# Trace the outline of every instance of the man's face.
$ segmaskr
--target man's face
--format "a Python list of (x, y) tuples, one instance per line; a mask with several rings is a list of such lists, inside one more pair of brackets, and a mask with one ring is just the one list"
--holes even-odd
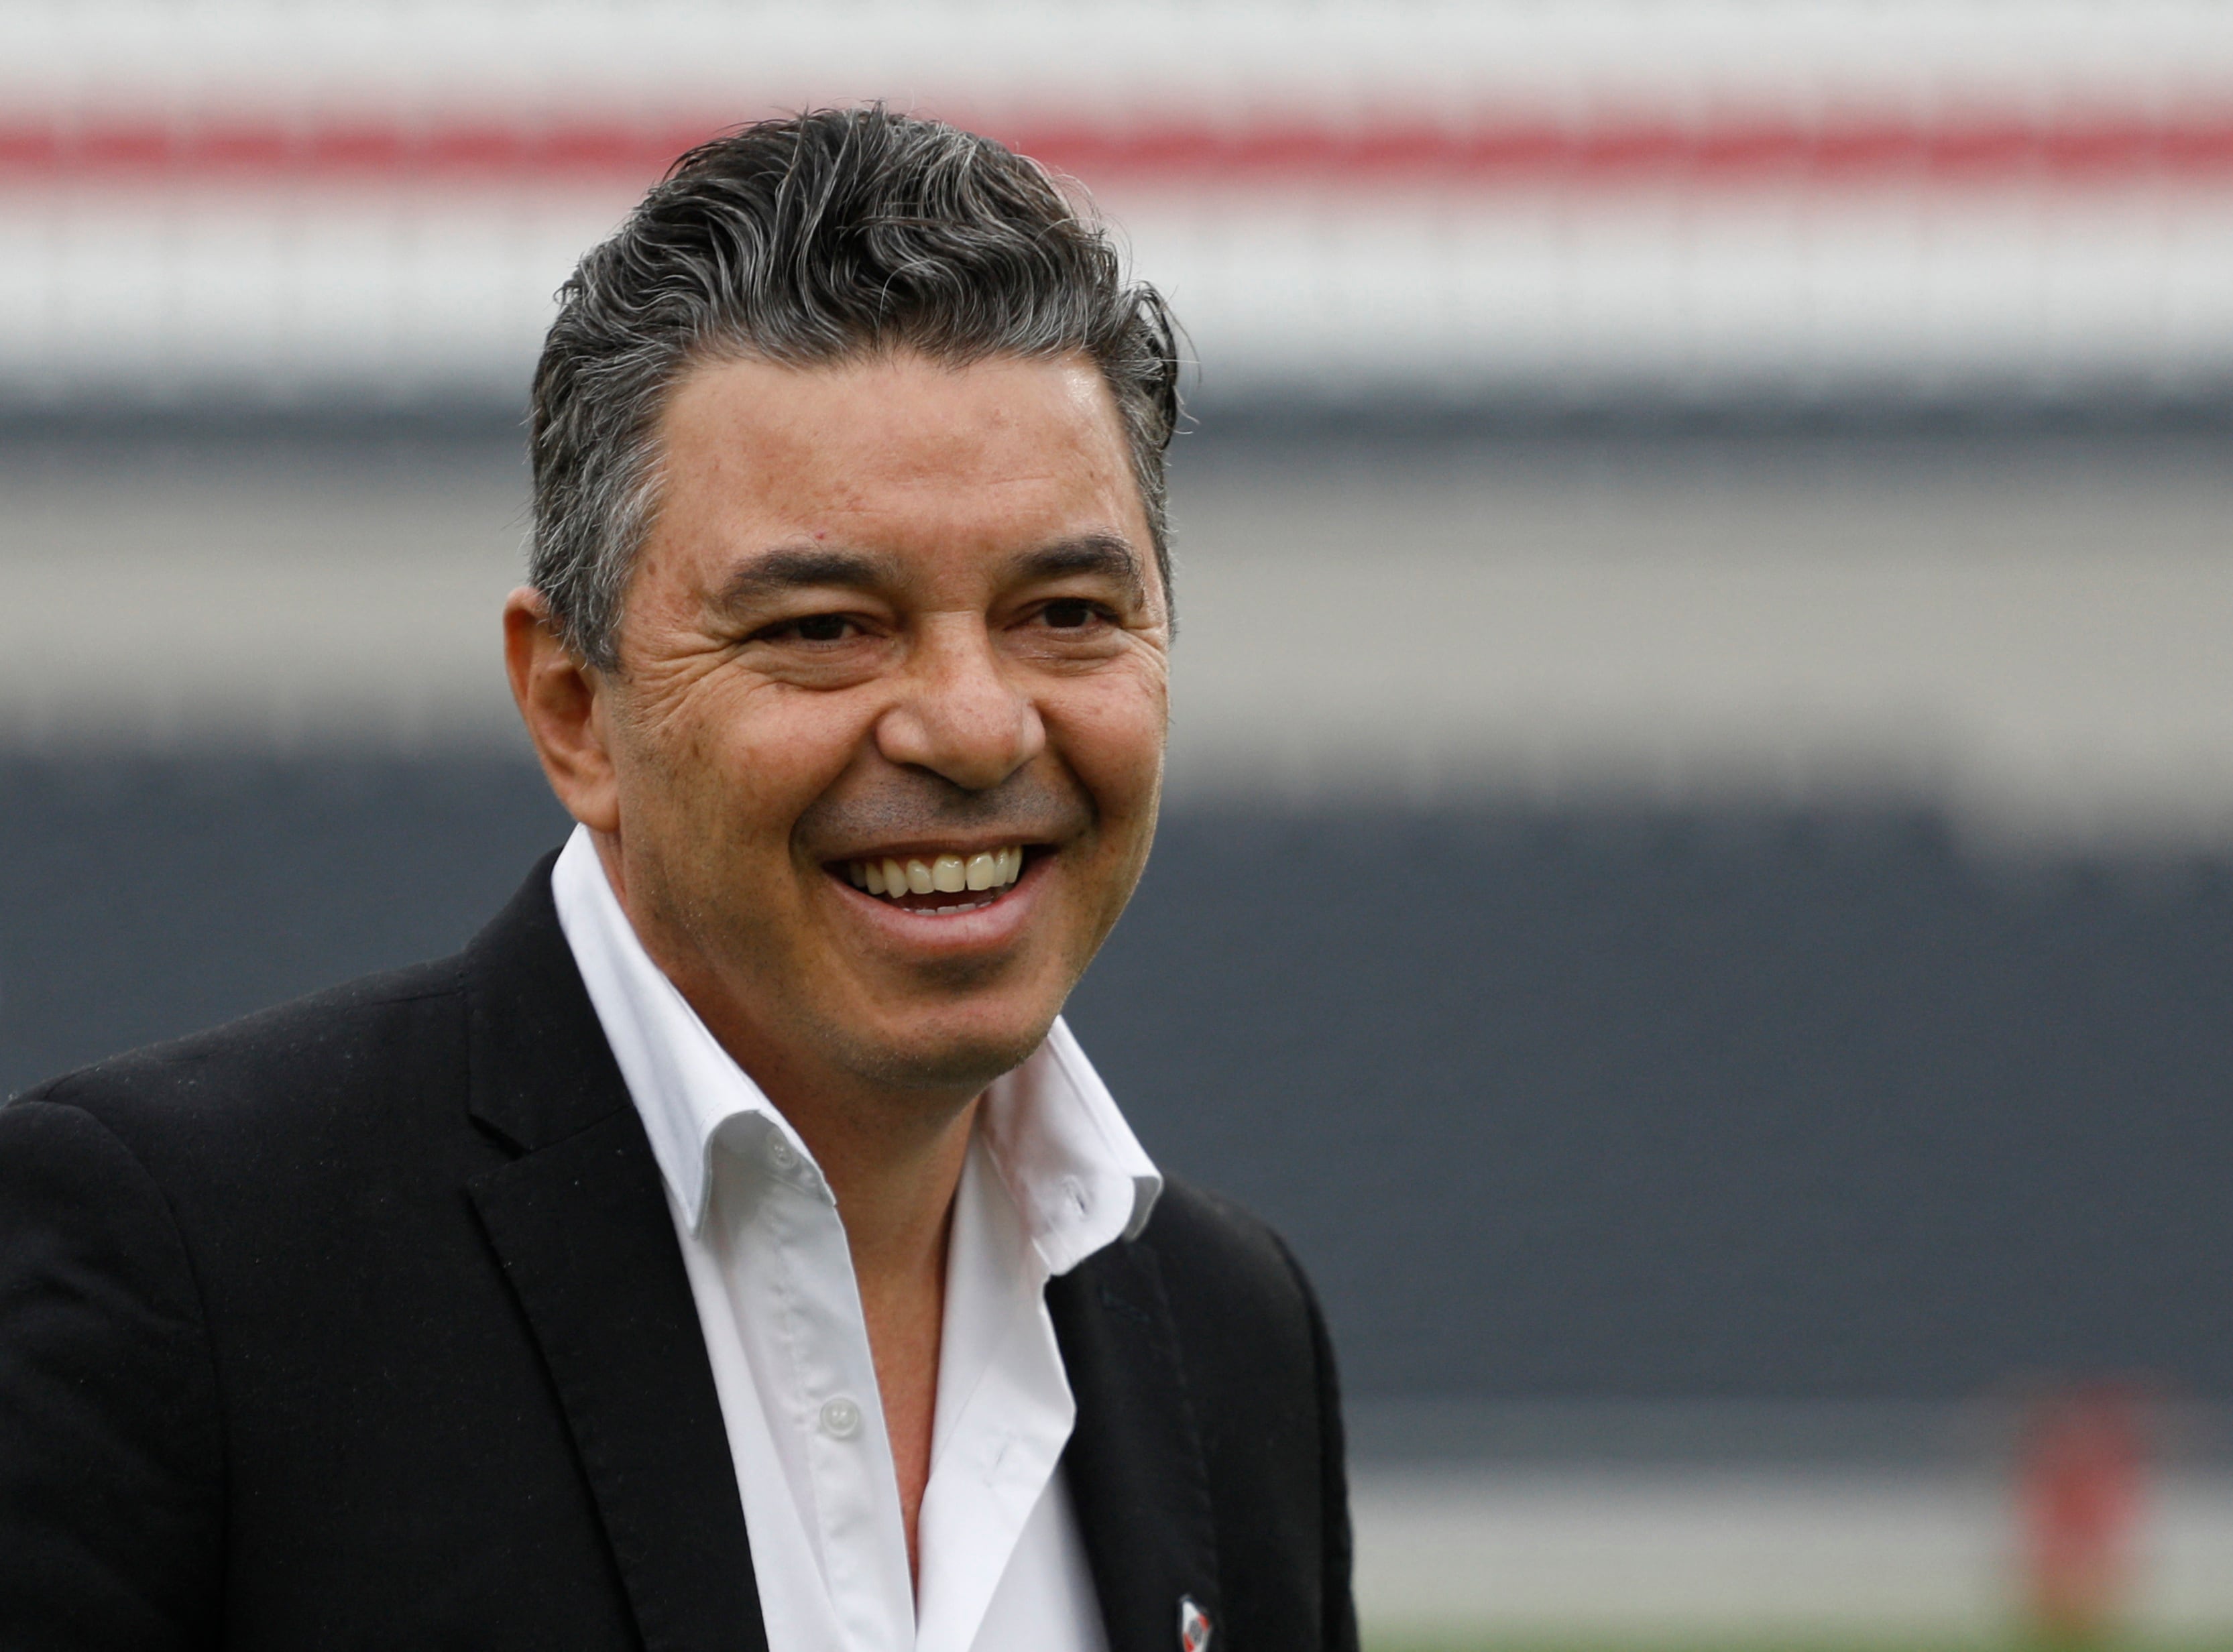
[(1166, 725), (1169, 612), (1113, 398), (1090, 361), (999, 358), (955, 368), (904, 353), (828, 368), (713, 361), (685, 376), (664, 414), (662, 500), (626, 597), (617, 677), (602, 686), (618, 826), (605, 850), (646, 946), (756, 1076), (944, 1089), (982, 1085), (1033, 1050), (1136, 886), (1153, 835)]

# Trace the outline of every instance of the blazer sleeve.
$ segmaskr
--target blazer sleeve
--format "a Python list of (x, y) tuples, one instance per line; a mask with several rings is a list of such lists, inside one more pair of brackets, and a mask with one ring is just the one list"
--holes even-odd
[(163, 1192), (130, 1149), (88, 1111), (54, 1101), (27, 1098), (0, 1109), (0, 1645), (16, 1652), (129, 1647), (155, 1652), (208, 1644), (216, 1633), (222, 1564), (223, 1453), (213, 1360), (190, 1259)]
[(1336, 1360), (1323, 1311), (1305, 1272), (1284, 1240), (1273, 1236), (1307, 1306), (1317, 1386), (1320, 1465), (1324, 1643), (1330, 1652), (1359, 1652), (1359, 1631), (1353, 1597), (1353, 1537), (1346, 1473), (1346, 1450)]

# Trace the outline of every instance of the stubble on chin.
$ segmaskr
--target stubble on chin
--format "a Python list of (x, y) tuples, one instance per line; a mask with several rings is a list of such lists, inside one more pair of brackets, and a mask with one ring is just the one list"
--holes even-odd
[(1043, 1044), (1048, 1028), (1041, 1026), (1032, 1037), (1006, 1040), (969, 1039), (910, 1046), (881, 1045), (855, 1040), (846, 1064), (862, 1078), (881, 1089), (895, 1092), (921, 1091), (927, 1096), (978, 1092), (1023, 1064)]
[(954, 998), (945, 1013), (933, 1007), (912, 1021), (896, 1018), (880, 1026), (863, 1025), (828, 1014), (823, 1005), (796, 1000), (791, 1006), (790, 1025), (777, 1034), (794, 1048), (817, 1051), (817, 1063), (847, 1075), (862, 1088), (894, 1093), (921, 1092), (926, 1099), (977, 1092), (1026, 1062), (1043, 1044), (1060, 1005), (1051, 1005), (1021, 1025), (970, 1025), (966, 998)]

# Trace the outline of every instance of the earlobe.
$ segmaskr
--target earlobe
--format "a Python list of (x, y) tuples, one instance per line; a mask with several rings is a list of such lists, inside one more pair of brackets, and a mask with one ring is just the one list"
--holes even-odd
[(599, 832), (617, 830), (616, 790), (604, 713), (604, 684), (596, 670), (572, 654), (561, 639), (541, 593), (523, 586), (508, 597), (504, 612), (505, 667), (516, 705), (554, 793), (574, 817)]

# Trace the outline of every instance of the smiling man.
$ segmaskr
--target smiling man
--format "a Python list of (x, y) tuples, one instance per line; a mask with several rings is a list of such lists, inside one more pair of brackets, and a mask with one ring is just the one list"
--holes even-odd
[(60, 1079), (0, 1111), (0, 1646), (31, 1648), (765, 1648), (775, 1652), (1297, 1652), (1356, 1647), (1339, 1419), (1324, 1326), (1293, 1260), (1252, 1218), (1158, 1174), (1058, 1013), (1129, 899), (1149, 852), (1162, 776), (1173, 605), (1162, 505), (1177, 361), (1163, 307), (1033, 165), (953, 127), (863, 108), (755, 126), (689, 154), (568, 284), (536, 380), (534, 564), (505, 612), (505, 660), (526, 727), (576, 830), (466, 952)]

